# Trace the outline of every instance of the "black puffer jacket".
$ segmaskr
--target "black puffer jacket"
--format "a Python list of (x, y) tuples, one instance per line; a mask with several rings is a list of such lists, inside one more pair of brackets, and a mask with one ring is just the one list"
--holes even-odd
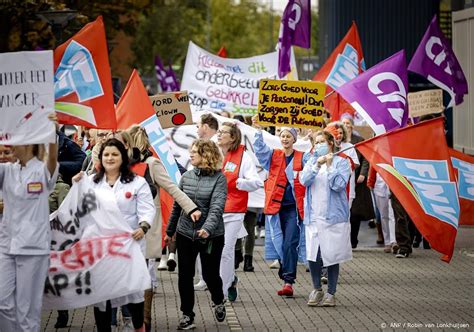
[(210, 239), (224, 234), (223, 212), (227, 197), (227, 182), (225, 176), (219, 171), (211, 175), (207, 171), (196, 168), (184, 173), (179, 184), (179, 188), (195, 203), (202, 214), (198, 222), (194, 223), (188, 214), (187, 215), (175, 201), (166, 231), (168, 236), (173, 236), (176, 232), (193, 240), (199, 239), (195, 232), (201, 229), (207, 230)]

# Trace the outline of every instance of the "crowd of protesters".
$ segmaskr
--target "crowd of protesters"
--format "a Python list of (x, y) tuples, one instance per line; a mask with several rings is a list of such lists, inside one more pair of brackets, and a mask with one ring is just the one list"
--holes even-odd
[[(58, 209), (73, 184), (82, 179), (116, 198), (118, 208), (133, 231), (132, 238), (139, 243), (149, 268), (152, 282), (148, 290), (110, 299), (94, 306), (94, 315), (98, 331), (111, 331), (117, 328), (117, 309), (121, 308), (124, 325), (137, 331), (151, 331), (151, 310), (157, 269), (174, 271), (177, 266), (181, 316), (178, 329), (194, 329), (194, 291), (209, 290), (216, 320), (221, 323), (226, 317), (225, 301), (238, 301), (238, 279), (236, 271), (243, 260), (244, 272), (253, 272), (253, 252), (258, 220), (264, 220), (265, 258), (279, 268), (278, 274), (283, 284), (276, 296), (293, 297), (298, 261), (307, 264), (314, 287), (308, 298), (308, 306), (335, 306), (339, 264), (352, 259), (352, 250), (358, 247), (358, 232), (362, 222), (374, 220), (379, 234), (378, 244), (384, 244), (384, 251), (403, 259), (410, 255), (414, 238), (420, 242), (416, 229), (403, 208), (384, 182), (353, 145), (364, 139), (355, 131), (353, 118), (348, 114), (318, 131), (303, 132), (295, 128), (282, 127), (275, 133), (281, 144), (281, 149), (270, 148), (265, 141), (266, 129), (258, 125), (255, 118), (246, 121), (256, 129), (253, 147), (258, 164), (269, 173), (264, 182), (258, 174), (256, 164), (242, 143), (243, 139), (238, 119), (221, 123), (210, 113), (203, 114), (197, 124), (196, 139), (189, 148), (190, 170), (179, 165), (183, 174), (178, 186), (171, 180), (160, 160), (153, 156), (149, 139), (144, 129), (136, 125), (120, 132), (82, 128), (69, 137), (60, 129), (53, 112), (49, 119), (56, 123), (57, 144), (50, 144), (46, 154), (43, 145), (0, 146), (0, 331), (39, 331), (43, 286), (48, 271), (50, 231), (48, 215)], [(164, 235), (160, 201), (160, 189), (164, 190), (175, 200)], [(265, 201), (263, 209), (249, 208), (249, 192), (264, 189)], [(55, 328), (68, 327), (68, 311), (59, 310)], [(308, 139), (312, 146), (304, 151), (296, 150), (295, 142)], [(137, 193), (135, 203), (123, 198), (125, 190)], [(323, 290), (322, 283), (328, 283), (327, 292)], [(193, 284), (196, 270), (198, 282)]]

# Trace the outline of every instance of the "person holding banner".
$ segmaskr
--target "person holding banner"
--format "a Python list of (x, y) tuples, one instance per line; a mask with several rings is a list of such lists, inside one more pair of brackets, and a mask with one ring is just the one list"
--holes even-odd
[(280, 296), (293, 297), (293, 287), (296, 277), (299, 247), (302, 229), (301, 224), (304, 214), (303, 209), (305, 190), (299, 179), (299, 172), (303, 170), (304, 163), (303, 152), (294, 150), (293, 146), (297, 139), (297, 132), (294, 128), (280, 127), (279, 137), (283, 148), (273, 150), (265, 144), (260, 126), (253, 117), (253, 124), (257, 131), (254, 144), (255, 154), (261, 166), (269, 172), (268, 178), (265, 184), (265, 201), (264, 212), (266, 216), (265, 259), (278, 259), (280, 263), (279, 276), (284, 282), (283, 288), (276, 293)]
[[(125, 220), (133, 229), (132, 238), (140, 243), (142, 252), (145, 256), (145, 235), (153, 223), (155, 215), (155, 207), (149, 185), (143, 177), (135, 175), (130, 168), (128, 155), (124, 144), (117, 139), (111, 138), (101, 144), (98, 157), (100, 164), (98, 172), (88, 177), (93, 183), (93, 188), (106, 195), (114, 195), (119, 209), (123, 215)], [(133, 325), (136, 331), (144, 331), (144, 295), (143, 291), (98, 304), (94, 308), (94, 315), (98, 331), (110, 331), (111, 327), (112, 309), (126, 303), (131, 314)], [(77, 182), (82, 178), (83, 173), (79, 173), (72, 179)]]
[(242, 139), (242, 135), (237, 123), (229, 122), (224, 122), (221, 127), (217, 132), (217, 143), (220, 148), (224, 158), (222, 170), (227, 180), (228, 186), (228, 195), (224, 212), (225, 240), (220, 269), (220, 273), (223, 283), (223, 287), (224, 295), (228, 297), (231, 302), (235, 301), (238, 295), (237, 283), (239, 279), (235, 273), (235, 248), (237, 239), (245, 237), (247, 233), (244, 227), (243, 223), (248, 204), (248, 193), (263, 187), (263, 183), (258, 174), (256, 167), (251, 158), (245, 150), (245, 146), (241, 144)]
[[(40, 330), (41, 313), (44, 285), (49, 266), (50, 240), (50, 231), (48, 197), (55, 185), (58, 174), (59, 166), (57, 159), (57, 143), (51, 143), (49, 147), (47, 158), (43, 159), (44, 150), (42, 145), (37, 144), (29, 145), (20, 145), (12, 147), (14, 158), (19, 159), (17, 163), (0, 163), (0, 188), (3, 192), (4, 206), (3, 220), (0, 227), (0, 328), (2, 332), (32, 331), (36, 332)], [(52, 113), (47, 117), (52, 121), (57, 123), (56, 113)]]
[(191, 165), (195, 167), (183, 174), (178, 187), (192, 199), (202, 213), (198, 220), (193, 220), (189, 215), (184, 213), (180, 205), (175, 201), (166, 232), (165, 243), (169, 243), (175, 235), (179, 255), (178, 266), (178, 285), (181, 303), (180, 308), (183, 314), (179, 321), (178, 330), (195, 329), (193, 308), (195, 303), (193, 281), (196, 260), (198, 253), (201, 258), (203, 276), (211, 295), (214, 306), (214, 313), (218, 322), (223, 322), (226, 316), (225, 301), (222, 285), (222, 280), (219, 274), (222, 251), (224, 247), (224, 226), (223, 215), (227, 197), (227, 181), (221, 170), (222, 156), (216, 144), (210, 140), (198, 139), (192, 143), (190, 150), (190, 157)]
[[(334, 137), (327, 131), (320, 131), (315, 134), (315, 150), (313, 155), (306, 163), (300, 175), (301, 182), (306, 188), (304, 217), (306, 244), (306, 254), (310, 269), (314, 290), (309, 294), (308, 306), (323, 306), (332, 307), (336, 305), (335, 295), (339, 271), (339, 264), (352, 259), (352, 252), (350, 240), (349, 205), (347, 190), (351, 169), (349, 159), (333, 154), (337, 151)], [(321, 283), (321, 279), (323, 266), (328, 268), (328, 292), (324, 294)]]

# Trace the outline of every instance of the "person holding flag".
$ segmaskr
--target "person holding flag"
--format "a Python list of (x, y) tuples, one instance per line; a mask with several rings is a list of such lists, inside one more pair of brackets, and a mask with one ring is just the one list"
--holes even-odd
[[(265, 200), (264, 213), (266, 217), (266, 224), (265, 251), (266, 259), (278, 259), (280, 263), (279, 276), (284, 282), (283, 288), (276, 293), (280, 296), (293, 297), (293, 285), (296, 279), (298, 253), (300, 245), (301, 225), (303, 218), (303, 212), (305, 189), (298, 177), (304, 166), (303, 152), (294, 150), (293, 146), (297, 139), (297, 133), (294, 128), (282, 127), (279, 136), (283, 149), (272, 149), (265, 144), (260, 125), (256, 124), (257, 118), (253, 117), (253, 124), (257, 131), (254, 144), (255, 154), (261, 166), (270, 173), (265, 184)], [(271, 231), (274, 236), (269, 236)]]
[[(321, 306), (334, 307), (336, 303), (335, 295), (339, 271), (339, 264), (352, 259), (352, 251), (350, 243), (349, 204), (347, 193), (347, 189), (351, 172), (351, 166), (348, 159), (336, 154), (336, 145), (334, 137), (327, 131), (320, 131), (315, 134), (315, 152), (305, 165), (300, 175), (301, 182), (306, 188), (304, 217), (306, 244), (306, 256), (309, 264), (314, 290), (309, 294), (308, 306)], [(328, 291), (325, 295), (322, 289), (321, 280), (323, 266), (328, 268)]]

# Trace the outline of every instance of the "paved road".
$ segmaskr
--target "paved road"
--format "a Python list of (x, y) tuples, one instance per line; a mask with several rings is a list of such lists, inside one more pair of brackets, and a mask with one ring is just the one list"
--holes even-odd
[[(384, 253), (382, 248), (374, 246), (375, 232), (364, 226), (360, 238), (362, 246), (354, 251), (354, 260), (342, 265), (337, 294), (337, 306), (333, 308), (315, 308), (306, 306), (307, 297), (312, 289), (310, 274), (306, 272), (304, 266), (299, 266), (294, 298), (288, 299), (277, 297), (276, 292), (281, 286), (276, 270), (270, 270), (263, 258), (263, 250), (261, 246), (256, 247), (254, 273), (238, 272), (240, 283), (238, 301), (227, 306), (228, 318), (225, 323), (216, 323), (210, 307), (210, 297), (208, 292), (196, 292), (196, 331), (345, 331), (415, 330), (432, 331), (451, 330), (474, 331), (474, 228), (462, 228), (457, 242), (462, 246), (457, 248), (451, 264), (442, 263), (439, 254), (431, 250), (415, 249), (414, 254), (407, 259), (397, 259), (391, 254)], [(153, 331), (175, 330), (178, 322), (179, 296), (177, 286), (177, 273), (159, 272), (160, 285), (154, 299)], [(93, 331), (93, 309), (89, 307), (72, 312), (71, 327), (60, 331)], [(55, 312), (43, 311), (43, 331), (54, 331)]]

